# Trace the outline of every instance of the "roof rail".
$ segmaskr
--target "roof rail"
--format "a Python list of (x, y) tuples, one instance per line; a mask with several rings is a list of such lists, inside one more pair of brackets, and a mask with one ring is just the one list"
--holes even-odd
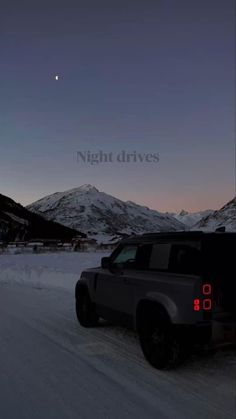
[(144, 233), (140, 236), (145, 237), (150, 237), (158, 235), (170, 235), (187, 234), (185, 235), (190, 234), (202, 233), (202, 231), (200, 230), (193, 231), (191, 230), (177, 230), (173, 231), (164, 231), (152, 233)]

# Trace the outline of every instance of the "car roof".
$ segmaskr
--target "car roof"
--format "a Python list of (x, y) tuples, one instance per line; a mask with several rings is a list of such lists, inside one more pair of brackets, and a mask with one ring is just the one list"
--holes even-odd
[(205, 232), (196, 230), (198, 231), (182, 231), (168, 232), (146, 233), (147, 234), (129, 236), (121, 241), (122, 244), (127, 243), (148, 242), (162, 239), (165, 240), (172, 240), (176, 239), (187, 240), (195, 240), (193, 239), (199, 240), (207, 238), (208, 239), (214, 239), (219, 237), (224, 238), (232, 238), (236, 239), (236, 232)]

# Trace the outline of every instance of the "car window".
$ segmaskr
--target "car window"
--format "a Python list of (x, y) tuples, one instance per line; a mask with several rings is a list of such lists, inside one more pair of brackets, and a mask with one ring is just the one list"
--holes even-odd
[(200, 274), (202, 271), (202, 259), (200, 250), (197, 242), (193, 242), (191, 243), (180, 243), (172, 244), (169, 267), (169, 272), (187, 274)]
[(170, 253), (171, 249), (171, 244), (169, 243), (161, 243), (157, 244), (153, 244), (149, 262), (149, 269), (152, 270), (162, 270), (167, 271), (169, 266)]
[(192, 241), (193, 242), (177, 242), (159, 243), (153, 244), (150, 250), (150, 255), (148, 265), (147, 265), (149, 270), (154, 270), (166, 272), (188, 274), (200, 274), (202, 267), (200, 244), (201, 243)]
[(137, 251), (137, 245), (125, 245), (121, 250), (115, 257), (112, 261), (113, 264), (124, 264), (128, 262), (129, 261), (131, 262), (135, 260)]

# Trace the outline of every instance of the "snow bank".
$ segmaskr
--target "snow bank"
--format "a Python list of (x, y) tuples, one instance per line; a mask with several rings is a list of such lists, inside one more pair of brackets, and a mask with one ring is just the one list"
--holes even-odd
[(31, 284), (38, 287), (61, 287), (69, 290), (73, 290), (78, 279), (79, 279), (81, 272), (85, 269), (100, 266), (101, 257), (110, 255), (104, 252), (98, 252), (78, 253), (80, 252), (70, 253), (65, 252), (61, 253), (39, 254), (0, 255), (0, 281), (9, 283), (13, 282)]

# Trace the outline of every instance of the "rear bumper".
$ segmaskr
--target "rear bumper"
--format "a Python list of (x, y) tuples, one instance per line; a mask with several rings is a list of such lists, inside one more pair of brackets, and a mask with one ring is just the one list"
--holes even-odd
[(212, 338), (212, 326), (211, 322), (207, 322), (205, 321), (203, 322), (199, 322), (193, 325), (176, 325), (176, 330), (179, 336), (183, 336), (181, 337), (187, 342), (194, 345), (197, 344), (208, 344), (211, 342)]
[(232, 321), (226, 321), (228, 322), (220, 321), (212, 321), (212, 339), (214, 343), (236, 343), (236, 322)]
[(191, 328), (190, 334), (190, 338), (194, 344), (208, 344), (213, 343), (211, 344), (226, 343), (236, 343), (236, 322), (220, 322), (211, 320), (213, 321), (206, 322), (208, 321), (198, 323)]

